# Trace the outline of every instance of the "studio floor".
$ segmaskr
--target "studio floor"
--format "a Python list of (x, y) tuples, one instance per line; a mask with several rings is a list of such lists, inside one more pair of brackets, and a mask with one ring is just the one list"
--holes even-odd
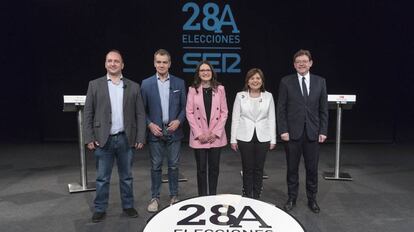
[[(150, 175), (149, 154), (147, 149), (136, 152), (134, 160), (134, 182), (135, 204), (139, 214), (139, 218), (128, 218), (123, 215), (120, 203), (118, 179), (115, 165), (111, 183), (110, 200), (106, 219), (100, 223), (91, 223), (95, 191), (69, 194), (68, 183), (79, 182), (80, 176), (79, 151), (76, 143), (44, 143), (42, 144), (0, 144), (0, 231), (4, 232), (87, 231), (93, 232), (104, 231), (143, 231), (147, 221), (153, 214), (147, 212), (146, 208), (150, 198)], [(319, 168), (319, 186), (318, 201), (322, 211), (318, 214), (314, 214), (307, 208), (304, 183), (304, 167), (301, 163), (300, 190), (297, 206), (289, 213), (298, 220), (308, 232), (394, 232), (412, 231), (414, 227), (414, 145), (376, 144), (342, 144), (341, 171), (349, 173), (354, 181), (328, 181), (323, 178), (323, 172), (334, 170), (335, 144), (323, 144), (321, 148)], [(261, 200), (282, 207), (287, 198), (286, 175), (286, 167), (283, 147), (279, 144), (275, 150), (268, 153), (264, 172), (270, 177), (264, 181), (264, 189)], [(242, 182), (240, 175), (241, 163), (239, 155), (227, 147), (222, 151), (218, 193), (240, 194)], [(183, 144), (180, 171), (189, 181), (180, 182), (180, 200), (197, 196), (196, 172), (194, 156), (187, 144)], [(88, 180), (95, 181), (95, 164), (93, 155), (87, 152)], [(168, 184), (162, 184), (161, 205), (168, 206)]]

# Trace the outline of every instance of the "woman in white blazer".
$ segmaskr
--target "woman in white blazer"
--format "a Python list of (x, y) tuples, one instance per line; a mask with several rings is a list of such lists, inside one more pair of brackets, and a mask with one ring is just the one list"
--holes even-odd
[(247, 72), (245, 80), (245, 86), (243, 91), (237, 93), (233, 108), (231, 130), (231, 137), (230, 141), (232, 149), (236, 151), (240, 150), (242, 163), (243, 177), (243, 196), (259, 199), (261, 194), (263, 182), (262, 183), (263, 171), (267, 151), (275, 148), (276, 144), (276, 128), (275, 107), (273, 97), (270, 92), (265, 91), (264, 81), (264, 74), (259, 68), (253, 68)]

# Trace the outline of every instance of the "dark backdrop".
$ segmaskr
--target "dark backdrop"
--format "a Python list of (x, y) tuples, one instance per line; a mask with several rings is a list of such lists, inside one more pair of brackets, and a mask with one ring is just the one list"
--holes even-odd
[[(292, 54), (300, 48), (312, 50), (314, 65), (311, 71), (327, 78), (328, 94), (357, 94), (357, 103), (352, 110), (345, 111), (343, 117), (343, 139), (348, 141), (365, 142), (409, 142), (413, 140), (413, 104), (414, 94), (412, 65), (414, 49), (412, 10), (414, 3), (402, 3), (398, 1), (370, 0), (329, 1), (294, 0), (290, 1), (210, 1), (220, 5), (229, 4), (241, 34), (241, 75), (219, 74), (219, 79), (226, 87), (230, 113), (236, 92), (242, 89), (245, 72), (252, 67), (259, 67), (265, 72), (267, 89), (277, 98), (278, 83), (283, 76), (293, 72)], [(190, 84), (192, 74), (182, 72), (182, 51), (181, 41), (182, 25), (189, 16), (180, 10), (186, 1), (160, 0), (142, 1), (62, 0), (34, 0), (28, 1), (7, 2), (1, 5), (0, 16), (2, 21), (1, 46), (2, 87), (0, 98), (2, 108), (0, 141), (23, 141), (76, 140), (76, 114), (62, 112), (63, 94), (86, 95), (88, 81), (104, 75), (104, 56), (109, 49), (115, 48), (122, 51), (126, 65), (123, 74), (139, 83), (155, 72), (153, 66), (153, 53), (159, 48), (165, 48), (172, 53), (172, 73), (182, 77)], [(335, 135), (335, 112), (331, 111), (329, 136), (332, 140)], [(196, 1), (202, 5), (206, 1)]]

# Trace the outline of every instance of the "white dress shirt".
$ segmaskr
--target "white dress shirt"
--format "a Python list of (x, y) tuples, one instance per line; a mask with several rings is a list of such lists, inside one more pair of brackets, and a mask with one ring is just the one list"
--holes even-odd
[(302, 94), (303, 96), (302, 85), (302, 77), (305, 77), (305, 83), (307, 88), (308, 96), (310, 92), (310, 72), (306, 72), (308, 73), (303, 76), (301, 74), (297, 73), (298, 79)]

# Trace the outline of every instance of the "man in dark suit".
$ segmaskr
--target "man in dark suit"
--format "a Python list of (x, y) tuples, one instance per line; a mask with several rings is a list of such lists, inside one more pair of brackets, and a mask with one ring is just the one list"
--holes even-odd
[(168, 161), (168, 179), (170, 195), (170, 204), (175, 204), (178, 200), (178, 168), (180, 155), (181, 141), (183, 137), (182, 125), (185, 119), (186, 94), (184, 80), (169, 74), (169, 70), (171, 63), (171, 57), (167, 50), (161, 49), (154, 53), (154, 66), (156, 70), (156, 74), (142, 81), (142, 95), (146, 112), (146, 124), (149, 130), (147, 138), (150, 152), (151, 162), (151, 192), (152, 198), (147, 209), (150, 212), (158, 212), (160, 205), (160, 190), (162, 179), (162, 165), (165, 155)]
[(84, 121), (83, 130), (85, 142), (89, 150), (93, 150), (96, 160), (97, 173), (96, 182), (95, 212), (92, 217), (93, 222), (103, 221), (108, 204), (110, 180), (114, 161), (116, 158), (118, 169), (122, 206), (124, 213), (130, 217), (137, 217), (138, 214), (134, 207), (132, 166), (133, 160), (133, 153), (132, 146), (136, 149), (141, 149), (145, 141), (145, 113), (139, 85), (136, 83), (122, 76), (122, 70), (124, 66), (123, 60), (119, 51), (115, 50), (111, 50), (106, 56), (105, 67), (107, 71), (107, 75), (89, 82), (84, 110)]
[(316, 197), (318, 186), (319, 143), (323, 143), (326, 139), (327, 135), (328, 121), (328, 109), (326, 83), (324, 78), (310, 73), (309, 71), (313, 63), (311, 55), (308, 50), (299, 50), (293, 57), (294, 66), (297, 72), (296, 74), (289, 75), (283, 78), (280, 83), (277, 111), (278, 132), (285, 144), (287, 167), (288, 200), (284, 206), (285, 211), (289, 211), (295, 206), (298, 193), (299, 179), (298, 168), (299, 170), (300, 157), (303, 155), (305, 163), (306, 175), (306, 190), (308, 201), (308, 206), (312, 212), (319, 213), (320, 209), (316, 201)]

